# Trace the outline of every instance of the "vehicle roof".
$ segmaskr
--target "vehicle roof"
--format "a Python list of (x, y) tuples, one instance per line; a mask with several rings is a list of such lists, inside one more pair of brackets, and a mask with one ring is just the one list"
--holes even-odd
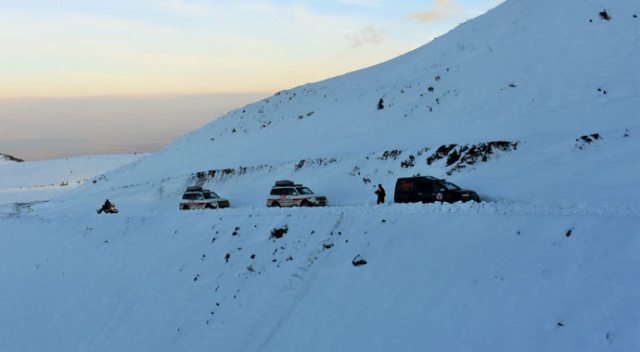
[(212, 192), (211, 190), (207, 189), (200, 189), (196, 190), (188, 190), (183, 193), (195, 193), (208, 192)]
[(431, 176), (414, 176), (412, 177), (402, 177), (397, 179), (400, 180), (420, 180), (439, 181), (444, 181), (444, 179), (439, 179), (435, 177)]

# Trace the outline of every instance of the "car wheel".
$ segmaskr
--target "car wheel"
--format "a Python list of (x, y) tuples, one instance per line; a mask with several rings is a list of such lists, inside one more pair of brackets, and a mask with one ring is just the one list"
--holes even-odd
[(216, 208), (213, 204), (209, 203), (207, 205), (206, 203), (205, 209), (214, 209)]
[(280, 207), (280, 203), (273, 201), (275, 202), (272, 202), (270, 206), (273, 207)]
[(300, 204), (301, 207), (311, 207), (312, 205), (313, 204), (306, 200), (303, 200)]
[(183, 205), (181, 209), (184, 210), (189, 210), (189, 206), (187, 205)]

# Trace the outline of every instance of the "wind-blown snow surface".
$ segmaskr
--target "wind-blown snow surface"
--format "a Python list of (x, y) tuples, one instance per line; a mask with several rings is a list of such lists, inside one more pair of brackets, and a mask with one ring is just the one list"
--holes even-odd
[[(159, 151), (109, 172), (25, 212), (11, 204), (0, 206), (0, 345), (5, 351), (640, 351), (640, 239), (640, 187), (637, 182), (640, 159), (640, 65), (640, 7), (629, 1), (589, 1), (511, 0), (425, 46), (381, 65), (280, 93), (222, 117)], [(394, 179), (415, 173), (444, 177), (478, 192), (485, 202), (458, 204), (392, 204)], [(328, 196), (331, 206), (324, 208), (266, 209), (265, 196), (276, 179), (292, 179)], [(199, 183), (232, 201), (232, 208), (212, 211), (178, 211), (178, 201), (185, 186)], [(118, 215), (98, 215), (94, 211), (108, 197), (121, 209)], [(374, 188), (377, 182), (387, 186), (387, 205), (374, 206)], [(612, 18), (605, 20), (598, 14), (604, 10)], [(352, 264), (357, 258), (366, 261), (365, 266)]]

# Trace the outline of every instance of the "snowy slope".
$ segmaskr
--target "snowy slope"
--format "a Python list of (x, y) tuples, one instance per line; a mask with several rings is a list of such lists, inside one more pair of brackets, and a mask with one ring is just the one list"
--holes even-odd
[(45, 202), (80, 186), (89, 180), (118, 167), (133, 162), (144, 155), (132, 154), (108, 155), (88, 156), (49, 160), (20, 162), (8, 161), (0, 162), (0, 206), (17, 203), (24, 203)]
[[(640, 187), (637, 183), (640, 143), (640, 66), (640, 7), (631, 2), (579, 0), (508, 0), (494, 10), (405, 55), (370, 68), (288, 90), (225, 115), (154, 153), (101, 175), (25, 212), (9, 204), (0, 207), (0, 339), (4, 351), (211, 351), (630, 351), (639, 350), (640, 274)], [(477, 204), (392, 204), (394, 179), (415, 173), (445, 177), (477, 191), (485, 201)], [(329, 197), (330, 208), (271, 209), (264, 206), (266, 192), (276, 179), (294, 179)], [(215, 211), (178, 211), (178, 200), (185, 187), (197, 183), (211, 188), (232, 201), (232, 208)], [(94, 212), (106, 197), (118, 204), (120, 214), (104, 216)], [(387, 186), (387, 205), (375, 207), (373, 190), (377, 182)], [(19, 177), (2, 175), (10, 183), (20, 183)], [(600, 19), (603, 9), (612, 18)]]
[[(267, 188), (275, 178), (292, 177), (291, 172), (301, 160), (335, 166), (338, 175), (327, 175), (313, 184), (326, 193), (336, 188), (332, 199), (340, 203), (359, 203), (370, 197), (360, 181), (365, 178), (391, 185), (397, 172), (431, 174), (444, 178), (448, 170), (439, 163), (428, 165), (424, 161), (442, 145), (471, 145), (496, 141), (518, 142), (518, 150), (506, 157), (518, 159), (515, 170), (500, 170), (498, 183), (489, 165), (478, 167), (475, 174), (453, 173), (453, 179), (495, 197), (540, 195), (547, 199), (559, 196), (547, 183), (552, 180), (561, 186), (565, 197), (585, 197), (598, 201), (602, 196), (625, 200), (629, 183), (614, 190), (597, 186), (612, 174), (616, 181), (625, 182), (629, 168), (635, 166), (621, 158), (634, 158), (640, 127), (634, 113), (640, 105), (640, 66), (636, 64), (640, 54), (638, 9), (624, 1), (615, 1), (608, 10), (612, 20), (600, 20), (601, 4), (596, 1), (572, 1), (561, 6), (548, 1), (509, 1), (425, 46), (391, 61), (357, 72), (277, 93), (272, 97), (236, 110), (175, 142), (132, 168), (109, 176), (112, 182), (104, 187), (126, 187), (126, 194), (134, 183), (152, 182), (173, 200), (188, 182), (188, 177), (197, 172), (233, 169), (237, 174), (248, 168), (270, 176), (230, 185), (220, 184), (220, 191), (246, 205), (260, 204)], [(389, 151), (403, 152), (395, 162), (364, 166)], [(590, 160), (578, 170), (565, 170), (568, 161), (577, 162), (576, 157), (591, 153)], [(402, 171), (400, 163), (412, 155), (416, 158), (416, 168)], [(596, 134), (601, 138), (582, 149), (581, 137)], [(577, 184), (575, 172), (592, 174)], [(530, 183), (531, 174), (548, 182)], [(336, 177), (352, 192), (337, 188)], [(357, 168), (361, 177), (349, 177), (348, 173)], [(385, 109), (376, 109), (381, 98)], [(585, 182), (593, 191), (584, 193)]]

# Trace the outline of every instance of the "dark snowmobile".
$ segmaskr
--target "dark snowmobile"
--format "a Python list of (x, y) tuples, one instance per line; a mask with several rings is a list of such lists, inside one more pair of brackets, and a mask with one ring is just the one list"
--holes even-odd
[(100, 214), (104, 212), (104, 213), (108, 213), (113, 214), (118, 213), (118, 211), (115, 206), (115, 204), (113, 204), (107, 199), (100, 209), (97, 210), (97, 213)]

